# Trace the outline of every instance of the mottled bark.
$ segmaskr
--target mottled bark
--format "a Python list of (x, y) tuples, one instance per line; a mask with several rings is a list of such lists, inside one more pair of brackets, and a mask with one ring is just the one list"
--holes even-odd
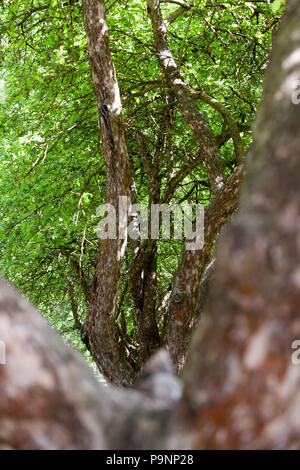
[(0, 449), (39, 449), (43, 450), (64, 449), (131, 449), (162, 448), (168, 433), (169, 420), (172, 408), (181, 396), (181, 384), (173, 374), (165, 352), (161, 351), (147, 365), (137, 384), (135, 389), (122, 390), (109, 386), (105, 387), (96, 380), (88, 366), (79, 355), (68, 348), (42, 318), (19, 294), (0, 279), (0, 339), (6, 346), (6, 364), (0, 364)]
[(227, 183), (216, 195), (211, 203), (206, 207), (204, 217), (204, 247), (200, 250), (188, 250), (184, 248), (174, 280), (168, 313), (167, 342), (168, 347), (173, 364), (179, 373), (183, 368), (188, 347), (190, 343), (191, 334), (195, 325), (198, 294), (200, 280), (210, 258), (212, 249), (215, 239), (221, 228), (236, 208), (239, 197), (239, 191), (243, 178), (244, 168), (241, 164), (235, 170)]
[[(112, 204), (117, 214), (117, 227), (121, 221), (119, 215), (119, 196), (126, 196), (130, 202), (131, 190), (131, 180), (128, 153), (122, 116), (122, 110), (119, 89), (111, 54), (106, 20), (105, 3), (101, 0), (83, 0), (84, 23), (87, 36), (89, 57), (98, 109), (99, 123), (101, 131), (103, 152), (106, 166), (106, 203)], [(127, 241), (127, 233), (124, 237), (117, 233), (117, 239), (106, 239), (101, 241), (101, 246), (94, 279), (88, 317), (88, 332), (92, 355), (101, 371), (109, 381), (119, 385), (126, 385), (131, 384), (136, 374), (126, 357), (126, 351), (119, 335), (119, 331), (115, 319), (118, 291), (121, 273)]]
[(101, 428), (98, 424), (100, 417), (105, 416), (105, 403), (99, 403), (100, 388), (81, 359), (65, 346), (55, 333), (46, 323), (19, 294), (0, 280), (0, 339), (6, 344), (6, 364), (0, 365), (0, 449), (51, 449), (106, 448), (106, 439)]
[[(206, 167), (210, 186), (215, 198), (205, 213), (205, 244), (202, 250), (190, 252), (183, 250), (178, 269), (173, 282), (173, 290), (168, 315), (168, 321), (167, 342), (174, 365), (179, 372), (183, 367), (186, 353), (195, 321), (195, 315), (198, 289), (200, 280), (209, 259), (214, 241), (219, 230), (233, 212), (236, 207), (242, 176), (243, 145), (237, 125), (225, 106), (205, 93), (199, 84), (200, 92), (196, 93), (186, 83), (182, 74), (178, 68), (168, 44), (167, 35), (168, 20), (164, 20), (161, 13), (159, 0), (148, 0), (147, 3), (149, 15), (152, 23), (155, 44), (159, 61), (168, 85), (176, 98), (183, 115), (197, 139), (200, 148), (197, 156), (185, 165), (171, 178), (166, 187), (163, 200), (169, 202), (175, 189), (179, 183), (189, 172), (203, 161)], [(210, 126), (197, 106), (196, 99), (200, 99), (210, 105), (222, 115), (233, 140), (237, 162), (241, 165), (226, 184), (225, 180), (219, 150), (216, 139)]]
[(195, 312), (196, 321), (198, 320), (203, 312), (209, 289), (210, 283), (212, 282), (215, 265), (215, 260), (214, 256), (205, 269), (201, 278), (197, 295), (196, 307)]
[(67, 280), (69, 296), (72, 312), (76, 329), (81, 329), (82, 324), (78, 309), (78, 304), (76, 299), (76, 295), (74, 289), (73, 280), (69, 277)]
[(133, 261), (133, 265), (131, 271), (131, 286), (136, 308), (137, 324), (138, 328), (140, 360), (142, 364), (157, 350), (160, 344), (159, 332), (156, 317), (156, 301), (157, 279), (157, 244), (152, 240), (141, 245), (141, 249), (137, 256)]
[(207, 317), (199, 328), (188, 360), (185, 378), (187, 383), (178, 420), (178, 446), (183, 447), (182, 435), (186, 436), (186, 445), (196, 448), (227, 449), (253, 448), (257, 449), (300, 448), (300, 367), (292, 362), (292, 342), (300, 338), (299, 306), (300, 302), (299, 240), (300, 226), (300, 187), (299, 183), (300, 165), (299, 155), (300, 143), (300, 106), (293, 104), (291, 98), (300, 75), (300, 3), (296, 0), (290, 0), (287, 4), (287, 12), (283, 21), (265, 81), (262, 103), (255, 128), (254, 141), (249, 157), (248, 177), (239, 213), (225, 230), (217, 251), (214, 281), (206, 307)]

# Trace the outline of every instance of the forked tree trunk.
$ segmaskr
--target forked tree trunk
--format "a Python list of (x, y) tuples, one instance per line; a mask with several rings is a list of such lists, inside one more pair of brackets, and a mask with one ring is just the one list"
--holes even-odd
[(128, 385), (132, 383), (136, 374), (127, 358), (125, 347), (120, 338), (116, 322), (117, 299), (122, 267), (127, 243), (127, 233), (118, 234), (119, 223), (123, 222), (119, 213), (119, 197), (127, 197), (130, 202), (131, 190), (131, 181), (129, 160), (122, 114), (121, 102), (118, 84), (110, 49), (104, 0), (83, 0), (83, 7), (84, 21), (88, 43), (88, 49), (95, 93), (98, 109), (99, 124), (101, 129), (103, 153), (106, 165), (106, 202), (112, 205), (116, 211), (117, 228), (116, 239), (109, 239), (101, 240), (101, 246), (94, 279), (88, 316), (88, 333), (91, 352), (100, 370), (108, 380), (117, 385)]
[(99, 385), (81, 359), (66, 347), (33, 309), (15, 292), (0, 280), (0, 338), (7, 347), (7, 365), (0, 365), (0, 448), (87, 448), (162, 448), (167, 446), (181, 448), (300, 448), (300, 367), (291, 361), (292, 343), (300, 338), (299, 306), (300, 302), (300, 277), (299, 270), (300, 248), (300, 158), (300, 107), (293, 104), (291, 98), (300, 73), (300, 3), (296, 0), (289, 0), (266, 82), (262, 105), (256, 125), (254, 144), (249, 156), (248, 177), (239, 214), (228, 226), (219, 243), (213, 283), (206, 306), (206, 318), (198, 325), (184, 375), (184, 393), (179, 405), (174, 406), (180, 395), (180, 388), (162, 356), (155, 358), (154, 363), (136, 385), (136, 390), (121, 390)]

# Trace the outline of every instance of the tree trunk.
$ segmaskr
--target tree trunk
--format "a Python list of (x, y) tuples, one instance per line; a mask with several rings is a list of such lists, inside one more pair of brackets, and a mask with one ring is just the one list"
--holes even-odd
[(6, 345), (6, 364), (0, 364), (0, 449), (40, 449), (44, 450), (63, 449), (135, 449), (160, 448), (166, 438), (169, 420), (174, 404), (181, 395), (181, 386), (178, 380), (173, 374), (166, 355), (163, 351), (151, 360), (138, 382), (135, 390), (121, 390), (110, 386), (106, 387), (96, 380), (84, 360), (76, 353), (67, 347), (45, 321), (19, 294), (0, 279), (0, 333), (1, 343)]
[[(99, 124), (101, 129), (103, 153), (106, 165), (106, 203), (112, 204), (116, 211), (117, 227), (119, 227), (119, 222), (123, 222), (119, 213), (119, 197), (127, 197), (130, 202), (131, 190), (131, 181), (129, 160), (122, 114), (122, 110), (119, 89), (110, 49), (104, 0), (83, 0), (83, 7), (84, 21), (88, 42), (88, 49), (95, 93), (98, 109)], [(116, 314), (118, 290), (127, 241), (127, 233), (121, 236), (117, 230), (116, 239), (109, 239), (101, 240), (101, 246), (94, 279), (88, 317), (88, 335), (92, 355), (102, 373), (110, 381), (118, 385), (127, 385), (131, 384), (136, 374), (127, 358), (123, 342), (120, 339), (119, 330), (116, 323)]]
[(239, 196), (240, 187), (243, 179), (244, 166), (240, 165), (234, 172), (230, 179), (206, 208), (204, 218), (204, 247), (200, 250), (189, 250), (184, 248), (181, 257), (174, 281), (168, 312), (167, 344), (174, 367), (180, 373), (184, 366), (188, 347), (190, 343), (192, 333), (195, 325), (198, 294), (199, 286), (201, 277), (210, 258), (213, 245), (217, 235), (224, 224), (236, 208)]
[[(292, 103), (292, 97), (300, 72), (300, 3), (296, 0), (290, 0), (272, 56), (270, 68), (266, 77), (261, 107), (255, 126), (254, 143), (248, 157), (248, 176), (239, 214), (228, 226), (217, 249), (214, 279), (205, 309), (206, 315), (205, 321), (200, 323), (196, 340), (190, 353), (185, 375), (186, 387), (179, 414), (176, 420), (178, 424), (178, 446), (183, 447), (182, 435), (187, 436), (187, 445), (195, 448), (224, 449), (254, 449), (300, 448), (300, 424), (299, 420), (300, 386), (300, 367), (292, 362), (292, 343), (300, 338), (299, 307), (300, 303), (299, 238), (300, 216), (299, 154), (300, 144), (300, 106)], [(175, 436), (171, 445), (177, 445)]]
[(211, 128), (200, 111), (187, 84), (185, 83), (184, 78), (178, 69), (174, 58), (168, 44), (167, 37), (167, 28), (168, 22), (163, 20), (160, 8), (160, 0), (147, 0), (147, 8), (152, 23), (155, 45), (158, 55), (158, 59), (166, 78), (167, 83), (176, 97), (182, 113), (199, 143), (200, 148), (207, 170), (212, 191), (215, 193), (221, 188), (224, 183), (224, 177), (222, 163), (214, 135)]
[[(167, 32), (168, 20), (163, 20), (159, 0), (148, 0), (147, 4), (154, 35), (154, 40), (159, 62), (166, 78), (167, 83), (176, 98), (182, 113), (199, 143), (199, 157), (205, 164), (211, 189), (215, 197), (205, 214), (205, 243), (202, 250), (189, 251), (184, 248), (173, 283), (173, 289), (168, 314), (167, 343), (175, 369), (180, 372), (184, 366), (187, 349), (195, 323), (196, 305), (200, 280), (209, 259), (216, 236), (223, 225), (236, 208), (243, 175), (243, 150), (242, 143), (236, 123), (226, 108), (202, 91), (195, 95), (186, 82), (178, 68), (169, 46), (167, 38)], [(237, 161), (240, 164), (226, 184), (221, 159), (216, 139), (210, 126), (197, 106), (196, 98), (203, 100), (219, 112), (227, 123), (232, 136), (235, 148)], [(165, 197), (169, 200), (168, 194), (169, 188), (173, 188), (171, 180), (165, 192)]]

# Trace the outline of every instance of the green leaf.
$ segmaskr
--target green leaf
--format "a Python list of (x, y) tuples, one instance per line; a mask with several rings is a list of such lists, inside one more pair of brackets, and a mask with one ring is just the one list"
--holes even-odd
[(286, 1), (287, 0), (274, 0), (274, 1), (271, 5), (271, 7), (274, 13), (278, 11), (279, 9), (285, 5)]

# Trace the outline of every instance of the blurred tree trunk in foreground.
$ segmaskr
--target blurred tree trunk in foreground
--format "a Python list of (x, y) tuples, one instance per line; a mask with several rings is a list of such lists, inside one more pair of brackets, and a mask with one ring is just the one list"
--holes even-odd
[(266, 80), (261, 110), (257, 119), (254, 141), (249, 157), (248, 176), (238, 216), (229, 224), (219, 243), (214, 278), (205, 308), (206, 314), (198, 326), (185, 370), (183, 395), (177, 378), (173, 376), (164, 353), (155, 356), (136, 382), (135, 389), (120, 390), (99, 385), (79, 358), (62, 343), (33, 309), (13, 290), (0, 281), (0, 336), (7, 346), (7, 365), (0, 365), (0, 447), (5, 448), (182, 448), (300, 448), (300, 368), (291, 362), (293, 340), (300, 339), (299, 307), (300, 303), (300, 180), (300, 108), (292, 103), (291, 97), (300, 73), (300, 5), (298, 0), (289, 0)]
[(261, 108), (256, 119), (254, 142), (248, 156), (248, 172), (238, 215), (226, 226), (217, 250), (214, 279), (205, 308), (207, 315), (199, 329), (190, 354), (185, 376), (185, 390), (181, 405), (180, 418), (176, 417), (176, 422), (183, 423), (178, 434), (181, 447), (183, 435), (187, 436), (188, 445), (198, 448), (300, 448), (300, 367), (291, 362), (293, 341), (300, 338), (299, 308), (300, 304), (300, 179), (300, 107), (292, 102), (300, 72), (300, 3), (296, 0), (290, 0), (265, 80)]

